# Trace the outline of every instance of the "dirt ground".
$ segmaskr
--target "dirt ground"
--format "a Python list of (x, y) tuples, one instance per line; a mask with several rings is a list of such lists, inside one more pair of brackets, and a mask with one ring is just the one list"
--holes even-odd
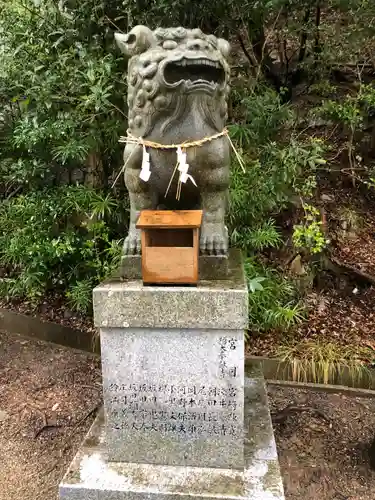
[(99, 360), (86, 354), (32, 340), (27, 340), (15, 335), (0, 334), (0, 500), (55, 500), (57, 496), (57, 486), (79, 446), (93, 419), (93, 414), (84, 419), (101, 401), (101, 380)]
[[(375, 496), (375, 471), (370, 468), (370, 460), (375, 461), (375, 451), (371, 456), (370, 445), (375, 437), (375, 399), (357, 398), (332, 393), (307, 391), (291, 388), (269, 386), (269, 395), (277, 445), (287, 500), (318, 500), (373, 500)], [(284, 415), (280, 411), (291, 405), (291, 410)], [(299, 409), (292, 412), (293, 406)]]
[[(321, 209), (324, 222), (325, 234), (330, 243), (326, 252), (336, 267), (336, 272), (328, 268), (324, 270), (315, 265), (312, 271), (308, 271), (308, 258), (304, 262), (304, 266), (299, 269), (303, 292), (302, 302), (306, 309), (306, 320), (297, 325), (289, 332), (272, 330), (250, 335), (247, 347), (250, 355), (277, 357), (288, 348), (300, 345), (303, 351), (305, 341), (318, 345), (333, 344), (347, 361), (353, 360), (354, 354), (358, 361), (369, 364), (375, 363), (375, 316), (374, 311), (375, 289), (375, 201), (374, 190), (356, 191), (346, 185), (325, 179), (319, 181), (320, 196), (317, 201), (317, 206)], [(288, 260), (293, 251), (287, 246), (272, 251), (266, 263), (275, 267), (283, 274), (294, 275)], [(290, 220), (286, 218), (286, 235), (298, 220), (297, 213), (291, 213)], [(311, 272), (309, 279), (303, 272)], [(314, 276), (313, 282), (308, 281)]]
[[(84, 353), (17, 336), (0, 333), (0, 478), (0, 500), (56, 500), (58, 484), (80, 444), (92, 421), (97, 407), (101, 400), (101, 384), (99, 360)], [(369, 466), (368, 445), (375, 436), (375, 399), (355, 398), (321, 392), (308, 392), (297, 389), (279, 388), (271, 386), (269, 390), (281, 467), (288, 500), (317, 500), (373, 500), (375, 496), (375, 474)], [(289, 405), (297, 406), (299, 411), (281, 412)]]

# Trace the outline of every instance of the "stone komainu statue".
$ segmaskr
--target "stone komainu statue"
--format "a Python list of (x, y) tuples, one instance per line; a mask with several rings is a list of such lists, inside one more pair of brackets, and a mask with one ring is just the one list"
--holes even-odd
[(130, 197), (131, 212), (130, 229), (124, 245), (124, 254), (140, 254), (140, 235), (135, 226), (141, 210), (162, 208), (173, 209), (203, 209), (200, 247), (201, 253), (221, 255), (228, 253), (228, 236), (225, 224), (225, 215), (228, 191), (230, 158), (230, 142), (225, 134), (200, 145), (186, 148), (186, 159), (195, 184), (189, 181), (183, 184), (180, 199), (176, 199), (178, 175), (165, 195), (176, 165), (176, 150), (148, 148), (151, 175), (146, 182), (140, 178), (144, 151), (142, 144), (135, 141), (133, 137), (164, 144), (180, 144), (214, 136), (223, 131), (227, 117), (227, 105), (230, 71), (227, 61), (230, 50), (229, 42), (211, 35), (204, 35), (200, 29), (187, 30), (181, 27), (151, 30), (144, 26), (136, 26), (127, 35), (116, 33), (116, 40), (123, 53), (130, 58), (128, 69), (128, 134), (134, 140), (127, 143), (124, 153), (125, 169), (125, 181)]

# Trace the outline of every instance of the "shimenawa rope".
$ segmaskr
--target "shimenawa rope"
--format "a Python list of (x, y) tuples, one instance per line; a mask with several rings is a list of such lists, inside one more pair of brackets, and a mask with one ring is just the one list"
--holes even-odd
[[(143, 148), (143, 158), (140, 176), (146, 183), (151, 175), (149, 155), (146, 148), (166, 150), (175, 149), (177, 153), (177, 162), (165, 194), (165, 198), (167, 195), (177, 170), (179, 170), (180, 174), (177, 188), (176, 197), (178, 200), (180, 198), (182, 183), (186, 183), (188, 179), (196, 185), (195, 181), (191, 175), (187, 173), (189, 166), (186, 161), (186, 154), (185, 150), (192, 147), (199, 147), (206, 143), (214, 140), (223, 136), (227, 137), (239, 163), (245, 173), (244, 162), (235, 148), (233, 143), (230, 138), (227, 127), (222, 131), (216, 134), (192, 141), (188, 141), (178, 144), (163, 144), (147, 140), (141, 137), (136, 137), (127, 130), (127, 136), (121, 136), (119, 140), (120, 143), (141, 145)], [(134, 151), (129, 156), (121, 170), (117, 176), (111, 188), (113, 188), (120, 176), (124, 171)]]

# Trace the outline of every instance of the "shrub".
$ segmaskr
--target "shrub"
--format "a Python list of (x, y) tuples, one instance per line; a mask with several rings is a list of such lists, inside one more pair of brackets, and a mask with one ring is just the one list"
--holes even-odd
[(118, 213), (117, 204), (114, 199), (82, 186), (67, 186), (21, 195), (3, 203), (0, 208), (0, 265), (3, 269), (3, 276), (0, 281), (0, 294), (10, 298), (26, 298), (35, 304), (48, 290), (66, 294), (75, 310), (87, 312), (90, 308), (92, 287), (111, 273), (118, 263), (121, 250), (120, 242), (112, 239), (112, 235), (105, 220), (109, 217), (116, 217)]
[[(295, 116), (287, 100), (304, 72), (311, 80), (332, 69), (339, 62), (364, 58), (363, 65), (371, 61), (374, 3), (362, 0), (330, 0), (323, 5), (315, 0), (282, 0), (191, 2), (187, 10), (185, 0), (155, 0), (148, 2), (141, 0), (62, 0), (0, 0), (0, 196), (3, 201), (0, 211), (0, 264), (4, 269), (0, 293), (15, 297), (27, 297), (35, 302), (48, 290), (56, 289), (65, 294), (74, 308), (83, 311), (90, 307), (90, 288), (110, 271), (119, 254), (118, 235), (122, 236), (126, 225), (126, 212), (121, 193), (116, 203), (108, 189), (121, 164), (121, 148), (116, 141), (126, 128), (126, 104), (125, 61), (113, 44), (113, 30), (127, 32), (134, 24), (199, 26), (205, 31), (229, 37), (241, 47), (247, 64), (240, 60), (242, 84), (233, 91), (231, 135), (246, 164), (245, 173), (234, 164), (232, 170), (228, 222), (232, 243), (240, 247), (252, 258), (254, 253), (281, 244), (281, 236), (274, 218), (297, 199), (300, 206), (310, 207), (316, 183), (315, 171), (323, 162), (323, 144), (316, 140), (302, 140), (295, 128)], [(290, 325), (298, 316), (298, 297), (286, 291), (290, 285), (272, 271), (247, 263), (253, 310), (252, 322), (260, 328)], [(374, 110), (373, 87), (362, 85), (359, 98), (343, 103), (327, 102), (324, 111), (341, 124), (351, 138), (349, 156), (354, 171), (358, 160), (353, 137)], [(307, 218), (296, 227), (294, 242), (312, 249), (320, 248), (319, 222)], [(331, 93), (331, 85), (320, 85), (320, 93)], [(369, 168), (366, 182), (375, 184), (373, 172)], [(260, 85), (268, 81), (278, 92)], [(337, 36), (338, 25), (344, 35)]]
[(373, 359), (373, 350), (369, 347), (348, 345), (342, 346), (333, 343), (316, 340), (309, 340), (305, 339), (301, 341), (286, 342), (282, 345), (277, 347), (274, 355), (279, 358), (281, 362), (288, 362), (292, 367), (292, 380), (298, 382), (309, 382), (329, 384), (330, 383), (339, 383), (340, 378), (346, 373), (352, 384), (365, 386), (365, 384), (369, 384), (371, 379), (371, 371), (367, 368), (369, 361)]
[(301, 304), (297, 289), (293, 286), (292, 282), (281, 275), (276, 271), (259, 263), (256, 258), (248, 258), (245, 263), (245, 269), (248, 280), (249, 292), (249, 312), (250, 326), (253, 331), (264, 331), (270, 329), (276, 329), (287, 330), (299, 323), (305, 318), (305, 312), (304, 308)]
[(125, 113), (126, 85), (123, 76), (125, 62), (117, 52), (113, 40), (113, 32), (109, 29), (102, 3), (97, 0), (76, 3), (69, 2), (0, 0), (0, 100), (2, 111), (0, 126), (0, 183), (4, 185), (3, 190), (8, 196), (16, 189), (28, 190), (78, 180), (100, 188), (108, 185), (108, 178), (121, 162), (121, 149), (116, 141), (125, 127)]
[(324, 146), (322, 142), (315, 139), (301, 141), (294, 129), (294, 116), (290, 106), (281, 102), (281, 97), (270, 89), (261, 87), (258, 91), (242, 100), (242, 120), (239, 116), (239, 124), (230, 126), (230, 132), (244, 158), (246, 166), (245, 172), (234, 162), (231, 172), (230, 205), (228, 220), (231, 232), (231, 241), (248, 252), (264, 249), (269, 246), (276, 246), (281, 242), (272, 217), (280, 213), (296, 199), (310, 198), (313, 194), (316, 186), (315, 176), (317, 167), (326, 162), (322, 157)]
[(312, 110), (312, 115), (322, 116), (335, 124), (338, 131), (345, 140), (343, 144), (343, 151), (345, 151), (346, 161), (340, 171), (346, 176), (350, 176), (354, 185), (358, 181), (374, 188), (375, 184), (375, 166), (371, 154), (371, 146), (360, 144), (363, 142), (366, 132), (371, 131), (375, 107), (375, 86), (372, 84), (363, 84), (359, 78), (358, 83), (358, 89), (346, 94), (344, 97), (333, 99), (324, 99), (321, 105)]
[(305, 215), (302, 223), (294, 226), (293, 238), (293, 242), (296, 248), (308, 250), (312, 254), (317, 254), (322, 252), (327, 245), (327, 241), (324, 235), (320, 212), (315, 207), (305, 204), (303, 204)]
[(0, 209), (0, 265), (2, 269), (0, 294), (7, 297), (26, 298), (36, 304), (45, 293), (52, 290), (66, 295), (73, 308), (82, 312), (90, 309), (92, 287), (111, 272), (120, 253), (120, 245), (116, 239), (125, 232), (127, 217), (123, 196), (116, 201), (108, 191), (111, 179), (121, 166), (121, 148), (117, 140), (126, 127), (126, 85), (124, 75), (125, 61), (115, 48), (109, 18), (118, 16), (121, 11), (121, 2), (102, 2), (98, 0), (53, 2), (49, 0), (0, 0), (0, 101), (2, 108), (0, 120), (0, 195), (3, 200)]

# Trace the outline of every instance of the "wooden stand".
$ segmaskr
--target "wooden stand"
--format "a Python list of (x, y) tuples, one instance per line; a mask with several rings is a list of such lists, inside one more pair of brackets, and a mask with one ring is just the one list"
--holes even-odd
[(142, 276), (144, 284), (196, 284), (198, 280), (199, 230), (202, 220), (202, 210), (180, 211), (156, 211), (146, 210), (141, 212), (136, 228), (141, 228), (142, 244)]

